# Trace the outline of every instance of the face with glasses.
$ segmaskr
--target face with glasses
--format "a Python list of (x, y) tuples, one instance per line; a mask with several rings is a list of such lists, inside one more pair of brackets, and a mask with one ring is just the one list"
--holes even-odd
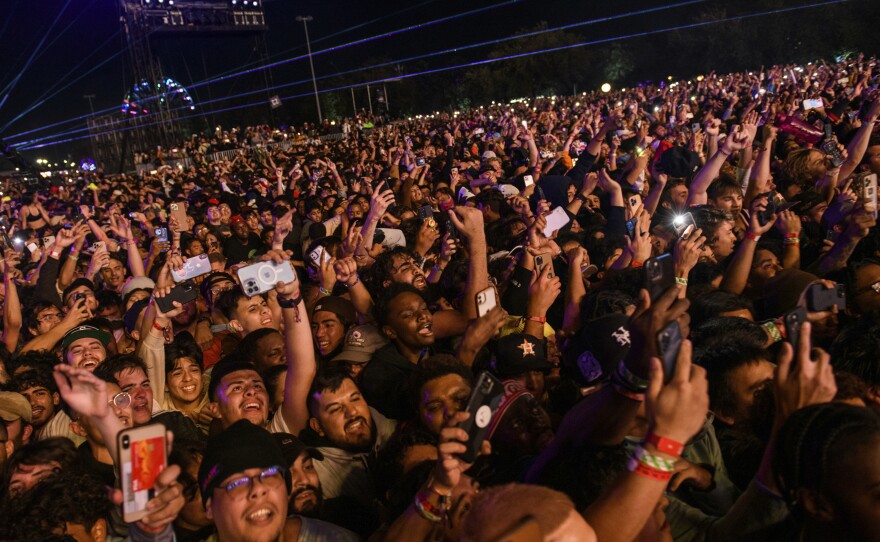
[[(119, 386), (113, 383), (106, 383), (107, 394), (106, 398), (111, 409), (117, 417), (122, 423), (125, 428), (133, 427), (132, 416), (132, 397), (127, 393), (123, 392)], [(106, 446), (100, 431), (97, 427), (92, 426), (87, 417), (83, 416), (79, 416), (74, 412), (72, 417), (73, 419), (70, 426), (71, 430), (76, 434), (83, 437), (100, 446)]]
[(34, 335), (38, 336), (48, 332), (58, 324), (64, 318), (64, 313), (53, 306), (44, 309), (38, 312), (35, 319), (36, 326), (30, 326), (30, 329)]
[(283, 533), (288, 507), (287, 491), (283, 467), (277, 466), (264, 469), (256, 468), (246, 470), (228, 477), (215, 489), (206, 503), (206, 516), (214, 520), (220, 539), (253, 542), (268, 542), (278, 540)]

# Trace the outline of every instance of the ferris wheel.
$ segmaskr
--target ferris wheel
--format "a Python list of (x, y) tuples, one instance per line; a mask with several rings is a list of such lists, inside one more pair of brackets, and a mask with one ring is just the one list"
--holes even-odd
[(171, 78), (166, 78), (152, 85), (148, 80), (139, 81), (126, 95), (122, 105), (122, 112), (129, 116), (147, 115), (159, 108), (166, 105), (172, 109), (188, 108), (194, 111), (195, 105), (187, 89)]

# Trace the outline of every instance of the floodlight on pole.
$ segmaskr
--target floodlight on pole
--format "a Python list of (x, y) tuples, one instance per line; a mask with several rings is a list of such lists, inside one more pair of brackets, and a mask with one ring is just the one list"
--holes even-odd
[(310, 65), (317, 110), (319, 119), (319, 123), (323, 124), (323, 119), (321, 111), (320, 102), (314, 67), (313, 62), (309, 36), (308, 32), (307, 23), (313, 20), (313, 16), (297, 16), (296, 20), (303, 23), (304, 27), (307, 46), (307, 51)]

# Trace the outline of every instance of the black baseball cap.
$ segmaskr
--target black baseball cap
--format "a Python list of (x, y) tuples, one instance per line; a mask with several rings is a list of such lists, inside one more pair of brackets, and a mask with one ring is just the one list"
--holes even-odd
[(209, 438), (206, 450), (198, 472), (198, 479), (203, 505), (221, 483), (231, 475), (255, 468), (266, 469), (272, 467), (281, 467), (283, 470), (288, 494), (293, 486), (285, 457), (275, 438), (265, 429), (254, 424), (247, 420), (239, 420), (220, 433)]
[(294, 435), (287, 433), (271, 433), (279, 447), (286, 461), (284, 466), (289, 468), (303, 452), (307, 452), (311, 458), (323, 461), (324, 457), (320, 451), (314, 448), (308, 446)]
[(628, 327), (629, 318), (625, 314), (613, 313), (587, 322), (568, 342), (562, 361), (562, 374), (569, 376), (582, 385), (588, 385), (608, 378), (629, 351), (631, 342)]
[(502, 378), (515, 377), (529, 371), (548, 371), (553, 367), (547, 360), (543, 341), (529, 334), (515, 333), (500, 338), (497, 342), (494, 357), (490, 365), (492, 372)]

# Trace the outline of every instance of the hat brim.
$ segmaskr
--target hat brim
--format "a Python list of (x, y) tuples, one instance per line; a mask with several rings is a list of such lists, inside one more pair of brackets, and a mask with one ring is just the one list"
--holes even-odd
[(371, 353), (360, 351), (353, 351), (344, 351), (339, 354), (333, 358), (332, 357), (332, 361), (349, 361), (359, 363), (364, 363), (369, 362), (372, 358), (373, 354)]

